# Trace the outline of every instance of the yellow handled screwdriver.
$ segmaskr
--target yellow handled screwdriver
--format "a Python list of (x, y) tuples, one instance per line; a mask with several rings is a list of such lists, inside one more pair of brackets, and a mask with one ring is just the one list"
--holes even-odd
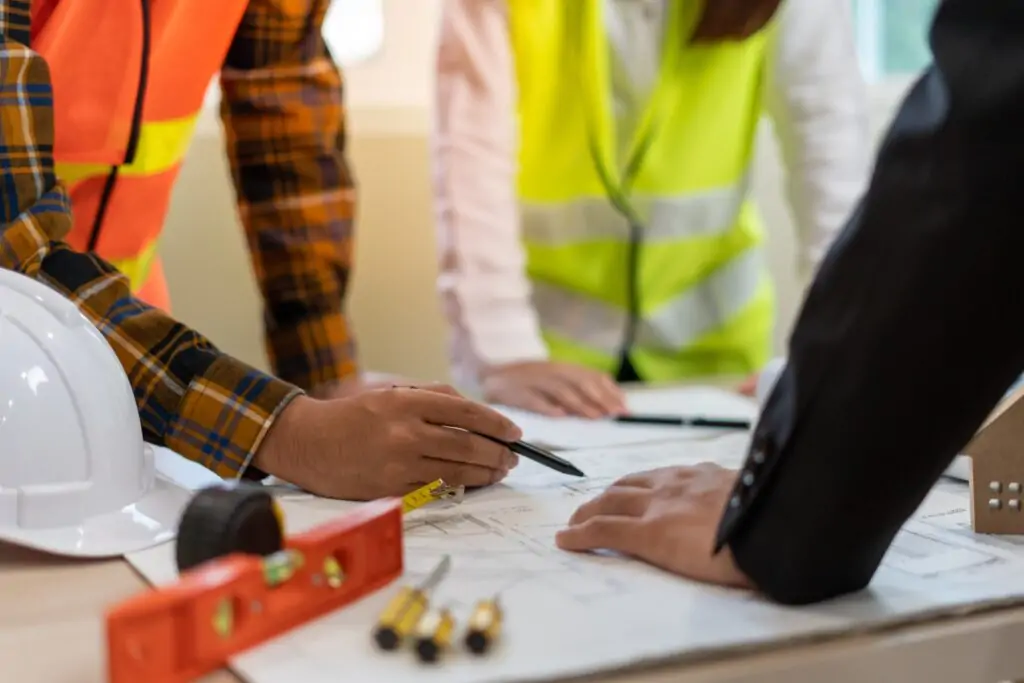
[(432, 663), (437, 661), (444, 650), (448, 649), (455, 626), (455, 622), (450, 610), (446, 608), (432, 610), (422, 618), (416, 630), (415, 641), (416, 652), (420, 661), (426, 663)]
[(445, 555), (434, 569), (419, 585), (414, 587), (406, 586), (391, 600), (380, 615), (374, 633), (374, 639), (381, 648), (388, 651), (396, 650), (402, 642), (418, 625), (429, 604), (428, 595), (447, 574), (451, 563), (450, 556)]
[(502, 609), (497, 596), (493, 598), (484, 600), (477, 603), (468, 621), (466, 634), (464, 642), (467, 648), (476, 655), (482, 655), (488, 650), (500, 634), (503, 616)]

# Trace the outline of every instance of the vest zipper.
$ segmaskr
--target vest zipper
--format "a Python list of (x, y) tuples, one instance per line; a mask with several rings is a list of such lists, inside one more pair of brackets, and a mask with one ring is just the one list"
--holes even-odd
[(636, 220), (629, 220), (629, 241), (627, 249), (627, 293), (627, 319), (620, 356), (620, 367), (632, 364), (629, 357), (636, 340), (636, 335), (640, 317), (639, 290), (639, 265), (640, 251), (643, 243), (641, 226)]
[(112, 166), (106, 177), (91, 229), (86, 249), (87, 252), (95, 252), (96, 250), (101, 228), (112, 192), (118, 175), (118, 166)]
[[(641, 143), (636, 153), (625, 168), (621, 185), (616, 191), (609, 191), (609, 199), (612, 205), (628, 222), (628, 238), (626, 271), (627, 319), (620, 354), (620, 369), (633, 366), (629, 356), (635, 343), (641, 316), (639, 271), (641, 255), (644, 242), (644, 228), (639, 216), (633, 209), (628, 198), (634, 180), (639, 171), (641, 163), (652, 143), (654, 136), (648, 135)], [(614, 186), (606, 185), (609, 189)], [(633, 374), (637, 374), (634, 367)]]
[[(127, 142), (124, 160), (121, 165), (132, 163), (137, 154), (141, 133), (143, 109), (147, 89), (151, 44), (151, 22), (149, 0), (140, 0), (142, 21), (142, 45), (137, 92), (133, 108), (129, 137)], [(118, 177), (119, 166), (112, 166), (106, 178), (87, 244), (87, 251), (93, 253), (96, 249), (108, 205)]]

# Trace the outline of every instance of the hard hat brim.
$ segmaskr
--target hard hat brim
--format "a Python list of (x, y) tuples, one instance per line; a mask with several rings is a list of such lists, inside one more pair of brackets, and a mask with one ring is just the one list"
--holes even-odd
[(180, 516), (191, 497), (189, 490), (163, 477), (158, 473), (149, 492), (138, 501), (119, 510), (89, 518), (79, 525), (42, 529), (0, 528), (0, 541), (56, 555), (81, 558), (104, 558), (115, 557), (142, 550), (171, 540), (175, 537)]

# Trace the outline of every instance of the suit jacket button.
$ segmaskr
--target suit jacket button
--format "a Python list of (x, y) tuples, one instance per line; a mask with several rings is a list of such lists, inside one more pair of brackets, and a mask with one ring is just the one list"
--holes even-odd
[(738, 508), (741, 504), (741, 498), (738, 494), (732, 496), (729, 502), (730, 508)]
[(741, 480), (743, 485), (747, 487), (752, 486), (755, 480), (755, 477), (753, 473), (749, 471), (745, 471), (742, 475)]
[(767, 437), (763, 434), (759, 434), (754, 437), (752, 446), (751, 461), (755, 466), (759, 466), (765, 464), (769, 452), (771, 448), (771, 444)]

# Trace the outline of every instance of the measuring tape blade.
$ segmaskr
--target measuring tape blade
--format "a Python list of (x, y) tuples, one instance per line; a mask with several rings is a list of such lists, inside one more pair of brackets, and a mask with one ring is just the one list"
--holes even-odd
[(461, 486), (455, 487), (450, 486), (441, 478), (405, 495), (402, 499), (403, 513), (408, 513), (432, 502), (439, 500), (460, 497), (465, 488)]

